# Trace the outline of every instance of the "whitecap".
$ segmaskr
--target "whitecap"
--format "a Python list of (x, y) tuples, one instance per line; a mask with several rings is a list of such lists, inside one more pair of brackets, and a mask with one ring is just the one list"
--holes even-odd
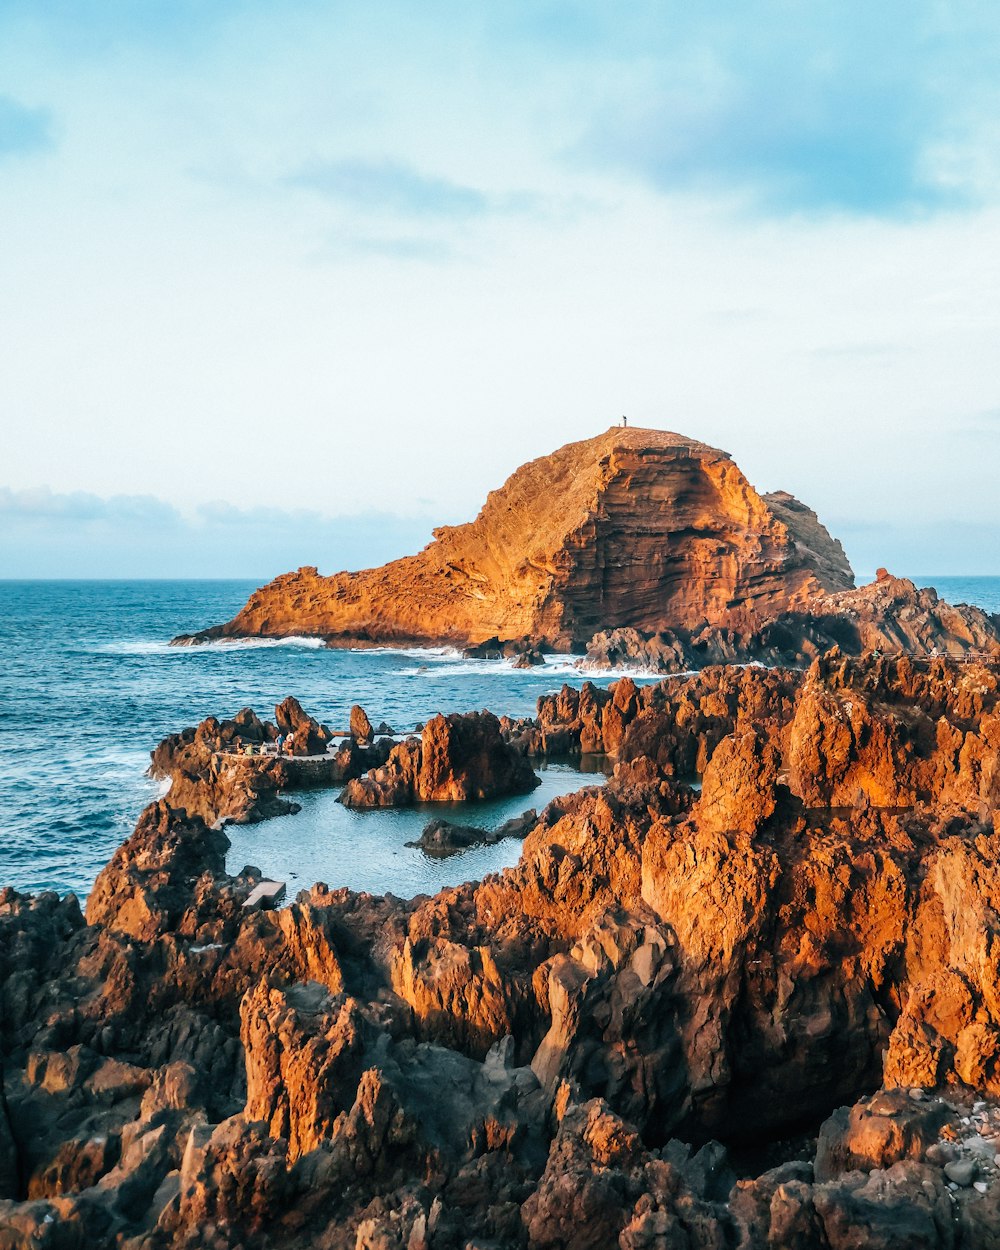
[(696, 676), (699, 670), (692, 669), (675, 672), (666, 672), (643, 666), (627, 665), (609, 667), (588, 663), (585, 659), (578, 662), (574, 667), (575, 675), (589, 680), (596, 679), (616, 681), (626, 677), (636, 680), (651, 681), (659, 681), (668, 678), (687, 678)]
[(419, 660), (456, 659), (462, 657), (464, 652), (459, 648), (447, 646), (407, 647), (379, 646), (340, 648), (354, 655), (374, 654), (379, 655), (397, 655)]
[(99, 652), (126, 655), (160, 655), (181, 656), (200, 652), (206, 649), (229, 650), (246, 650), (280, 648), (284, 647), (313, 650), (324, 648), (324, 639), (308, 636), (289, 636), (280, 638), (235, 638), (215, 639), (181, 645), (162, 640), (142, 640), (118, 641), (105, 644), (99, 648)]

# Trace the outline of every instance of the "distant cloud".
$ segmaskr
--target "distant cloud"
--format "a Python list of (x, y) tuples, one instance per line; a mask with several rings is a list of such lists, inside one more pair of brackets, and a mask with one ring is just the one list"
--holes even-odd
[(0, 486), (0, 517), (10, 521), (98, 523), (161, 525), (174, 525), (182, 523), (180, 511), (152, 495), (133, 496), (121, 495), (102, 497), (86, 492), (56, 493), (45, 487), (17, 490)]
[(425, 173), (407, 163), (390, 160), (345, 159), (309, 162), (284, 178), (285, 185), (310, 191), (352, 209), (394, 217), (452, 222), (495, 214), (538, 214), (547, 210), (542, 198), (526, 191), (492, 193), (437, 175)]
[[(963, 180), (960, 153), (977, 144), (996, 144), (967, 130), (966, 103), (975, 84), (993, 92), (987, 56), (963, 25), (931, 14), (892, 4), (824, 11), (822, 7), (749, 4), (738, 22), (675, 18), (675, 27), (650, 36), (650, 55), (636, 87), (630, 77), (610, 88), (583, 137), (577, 154), (638, 175), (662, 192), (693, 191), (726, 195), (747, 206), (778, 214), (836, 211), (864, 215), (897, 216), (965, 205), (978, 197), (970, 179)], [(995, 46), (995, 32), (977, 42)]]
[(937, 182), (926, 167), (923, 145), (924, 130), (889, 98), (854, 99), (847, 84), (828, 83), (826, 92), (807, 83), (793, 84), (786, 99), (739, 82), (714, 95), (711, 91), (695, 103), (663, 97), (639, 109), (608, 117), (596, 125), (586, 140), (587, 148), (601, 159), (633, 169), (662, 191), (691, 190), (747, 196), (752, 204), (777, 212), (835, 210), (874, 215), (961, 205), (968, 198), (961, 188)]
[(285, 180), (289, 185), (307, 189), (355, 208), (401, 215), (458, 218), (481, 215), (490, 210), (491, 200), (477, 189), (439, 177), (422, 173), (410, 165), (391, 161), (338, 160), (312, 163), (304, 166)]
[(263, 577), (304, 564), (315, 564), (324, 572), (375, 565), (418, 550), (430, 540), (431, 520), (372, 511), (337, 517), (310, 510), (288, 510), (263, 506), (244, 508), (222, 501), (205, 502), (189, 516), (168, 502), (151, 495), (102, 497), (86, 492), (56, 493), (45, 487), (20, 491), (0, 486), (0, 520), (6, 540), (0, 552), (0, 577), (49, 577), (234, 576)]
[(0, 95), (0, 157), (22, 155), (44, 150), (52, 146), (51, 117), (47, 110), (38, 108), (28, 108), (8, 96)]

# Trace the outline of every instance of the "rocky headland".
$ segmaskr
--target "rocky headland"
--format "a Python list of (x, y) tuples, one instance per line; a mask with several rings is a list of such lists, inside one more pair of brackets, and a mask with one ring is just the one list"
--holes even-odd
[[(411, 901), (315, 886), (283, 909), (247, 907), (259, 875), (226, 873), (226, 820), (254, 818), (286, 784), (270, 771), (296, 764), (264, 753), (230, 757), (233, 736), (267, 745), (279, 730), (247, 712), (230, 721), (211, 719), (160, 744), (153, 766), (172, 783), (97, 879), (83, 914), (75, 898), (0, 891), (0, 1042), (0, 1248), (326, 1250), (834, 1250), (1000, 1246), (1000, 754), (1000, 677), (990, 664), (846, 654), (833, 648), (804, 670), (719, 666), (640, 688), (624, 678), (605, 691), (588, 684), (541, 700), (536, 718), (437, 725), (419, 746), (444, 794), (482, 785), (485, 759), (512, 789), (540, 755), (603, 751), (615, 761), (608, 783), (551, 803), (529, 826), (519, 865), (496, 876)], [(337, 743), (295, 703), (281, 713), (302, 745), (301, 768), (322, 757), (325, 784), (346, 785), (387, 766), (356, 735)]]
[(331, 646), (452, 644), (483, 656), (504, 656), (520, 666), (542, 662), (545, 650), (585, 652), (592, 668), (636, 664), (652, 671), (675, 672), (724, 662), (807, 663), (836, 644), (848, 655), (876, 649), (893, 654), (1000, 654), (998, 620), (976, 608), (943, 604), (934, 592), (882, 572), (874, 584), (857, 589), (846, 555), (812, 510), (786, 492), (759, 494), (727, 453), (682, 436), (657, 430), (617, 427), (524, 465), (490, 496), (474, 522), (438, 529), (424, 551), (375, 569), (324, 576), (311, 566), (285, 574), (255, 592), (233, 621), (173, 640), (184, 645), (239, 637), (304, 635), (323, 638)]

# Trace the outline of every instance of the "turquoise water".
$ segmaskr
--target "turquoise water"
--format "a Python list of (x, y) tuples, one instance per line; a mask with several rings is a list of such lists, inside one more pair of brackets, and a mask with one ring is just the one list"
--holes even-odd
[[(250, 582), (8, 582), (0, 582), (0, 881), (27, 890), (88, 891), (97, 872), (132, 829), (140, 810), (158, 791), (145, 775), (150, 750), (162, 737), (213, 714), (230, 715), (248, 704), (266, 716), (285, 695), (296, 694), (308, 711), (335, 727), (345, 727), (351, 703), (363, 703), (376, 724), (383, 719), (402, 731), (435, 713), (485, 708), (513, 715), (532, 715), (538, 695), (582, 678), (564, 659), (537, 670), (515, 670), (501, 662), (463, 660), (453, 654), (397, 651), (346, 652), (327, 650), (305, 640), (243, 642), (196, 648), (169, 648), (169, 638), (232, 617), (255, 587)], [(301, 830), (302, 846), (286, 862), (306, 863), (325, 819), (333, 841), (343, 838), (321, 813), (327, 796), (310, 796), (305, 814), (261, 825), (257, 859), (266, 860), (267, 838), (288, 846), (294, 830)], [(929, 578), (918, 579), (953, 601), (966, 600), (1000, 612), (1000, 578)], [(395, 856), (386, 839), (358, 826), (372, 863), (371, 887), (386, 879), (382, 869)], [(339, 849), (321, 876), (333, 886), (344, 857)], [(341, 874), (361, 868), (363, 855)], [(361, 875), (349, 883), (364, 886)]]
[(422, 804), (406, 809), (350, 810), (336, 802), (336, 792), (326, 791), (296, 794), (303, 809), (298, 815), (227, 830), (232, 844), (226, 867), (235, 872), (252, 863), (266, 875), (286, 883), (289, 899), (315, 882), (407, 897), (476, 879), (516, 863), (522, 846), (519, 839), (508, 839), (493, 845), (473, 847), (443, 860), (431, 857), (404, 843), (418, 839), (428, 821), (438, 818), (491, 831), (531, 807), (540, 812), (551, 800), (584, 787), (604, 783), (604, 774), (583, 772), (566, 764), (553, 763), (536, 769), (543, 783), (530, 794), (471, 804)]

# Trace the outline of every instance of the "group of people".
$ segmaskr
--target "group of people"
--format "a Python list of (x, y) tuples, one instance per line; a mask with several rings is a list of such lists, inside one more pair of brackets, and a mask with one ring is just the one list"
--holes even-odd
[(231, 745), (231, 749), (234, 754), (250, 757), (257, 755), (294, 755), (294, 734), (285, 734), (280, 731), (274, 743), (249, 741), (245, 743), (239, 736), (235, 737)]

